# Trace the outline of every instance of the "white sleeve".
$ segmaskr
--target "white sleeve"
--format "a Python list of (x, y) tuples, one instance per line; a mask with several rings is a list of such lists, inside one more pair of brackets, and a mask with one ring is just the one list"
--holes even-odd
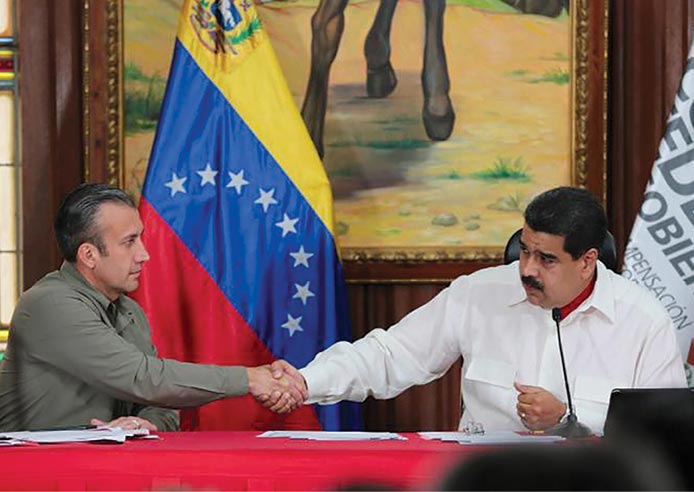
[(461, 355), (460, 341), (462, 334), (465, 306), (469, 284), (465, 277), (461, 277), (425, 305), (412, 312), (388, 330), (376, 329), (354, 343), (339, 342), (319, 354), (301, 372), (307, 383), (309, 394), (308, 403), (328, 404), (343, 400), (362, 401), (371, 396), (380, 399), (392, 398), (413, 385), (424, 384), (442, 376)]
[(669, 387), (687, 387), (687, 382), (682, 357), (677, 345), (676, 335), (672, 322), (669, 317), (660, 323), (649, 333), (637, 362), (634, 381), (634, 387), (648, 388)]

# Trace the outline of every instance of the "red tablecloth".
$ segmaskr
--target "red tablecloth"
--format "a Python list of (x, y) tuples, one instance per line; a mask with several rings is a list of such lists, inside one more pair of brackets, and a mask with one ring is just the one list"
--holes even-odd
[(0, 488), (4, 490), (116, 490), (187, 489), (226, 490), (330, 490), (357, 482), (378, 483), (404, 489), (431, 488), (454, 462), (473, 452), (479, 452), (481, 448), (421, 439), (415, 434), (405, 434), (407, 441), (324, 442), (291, 440), (282, 438), (256, 438), (257, 432), (200, 432), (196, 433), (161, 433), (159, 440), (128, 441), (124, 444), (62, 444), (27, 447), (0, 448), (2, 473)]

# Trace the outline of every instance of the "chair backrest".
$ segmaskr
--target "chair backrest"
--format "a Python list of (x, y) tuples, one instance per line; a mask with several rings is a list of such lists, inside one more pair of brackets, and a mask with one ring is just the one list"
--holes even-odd
[[(615, 240), (612, 234), (608, 230), (604, 241), (599, 253), (599, 260), (609, 269), (617, 272), (617, 258)], [(504, 253), (504, 263), (508, 264), (519, 259), (520, 255), (520, 246), (519, 242), (522, 231), (522, 229), (518, 229), (509, 239), (506, 245)]]

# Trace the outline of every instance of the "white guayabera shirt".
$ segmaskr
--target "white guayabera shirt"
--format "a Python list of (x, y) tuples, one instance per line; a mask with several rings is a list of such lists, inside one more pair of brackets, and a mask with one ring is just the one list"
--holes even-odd
[[(565, 402), (566, 398), (555, 325), (550, 311), (529, 303), (520, 281), (518, 262), (508, 265), (489, 268), (459, 278), (432, 300), (408, 315), (388, 330), (376, 329), (354, 343), (340, 342), (321, 353), (302, 371), (309, 390), (309, 403), (332, 403), (342, 400), (362, 401), (369, 396), (381, 399), (394, 397), (411, 386), (424, 384), (442, 376), (459, 357), (463, 357), (462, 382), (464, 409), (460, 425), (470, 422), (481, 422), (486, 430), (525, 430), (516, 412), (517, 394), (513, 382), (543, 387)], [(611, 271), (598, 261), (597, 281), (591, 295), (561, 323), (562, 340), (572, 396), (579, 420), (596, 432), (602, 431), (612, 388), (687, 386), (683, 366), (670, 318), (652, 294)]]

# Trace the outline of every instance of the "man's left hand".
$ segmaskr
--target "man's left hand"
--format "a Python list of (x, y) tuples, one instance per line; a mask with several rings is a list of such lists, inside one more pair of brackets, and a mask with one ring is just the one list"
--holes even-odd
[(301, 406), (307, 395), (303, 378), (298, 379), (287, 373), (280, 367), (273, 368), (269, 365), (254, 367), (247, 367), (248, 387), (250, 392), (262, 406), (278, 413), (287, 413)]
[(566, 412), (566, 405), (556, 398), (553, 394), (541, 387), (524, 385), (517, 382), (513, 384), (519, 393), (518, 395), (517, 412), (521, 420), (525, 427), (531, 430), (545, 430), (557, 424)]
[(92, 425), (112, 427), (118, 427), (122, 429), (146, 429), (150, 431), (156, 431), (158, 430), (156, 425), (145, 419), (133, 416), (123, 416), (125, 417), (120, 417), (109, 422), (105, 422), (98, 419), (92, 419), (91, 422)]

